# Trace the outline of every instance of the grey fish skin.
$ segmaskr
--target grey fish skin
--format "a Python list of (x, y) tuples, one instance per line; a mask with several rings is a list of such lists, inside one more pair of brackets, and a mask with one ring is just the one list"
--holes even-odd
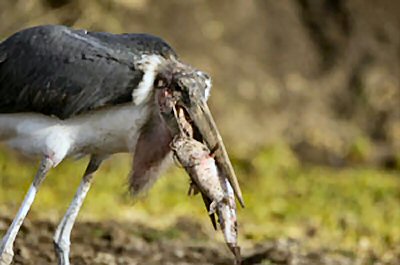
[(235, 256), (235, 264), (241, 264), (241, 259), (240, 248), (237, 243), (238, 232), (237, 229), (237, 220), (236, 211), (237, 209), (235, 201), (234, 192), (228, 180), (224, 179), (223, 189), (226, 195), (225, 199), (221, 202), (217, 204), (217, 210), (218, 220), (225, 239), (226, 243), (231, 251)]
[(201, 192), (205, 194), (212, 202), (209, 209), (210, 213), (214, 213), (218, 205), (225, 197), (225, 193), (222, 186), (224, 181), (220, 178), (217, 166), (207, 147), (203, 144), (191, 138), (179, 135), (174, 138), (171, 147), (179, 161), (189, 174), (191, 178)]
[(240, 264), (240, 248), (237, 243), (238, 232), (237, 227), (236, 205), (235, 201), (234, 192), (228, 180), (219, 174), (217, 166), (207, 147), (203, 144), (189, 137), (178, 135), (173, 140), (171, 147), (179, 161), (189, 174), (190, 177), (202, 194), (209, 198), (212, 202), (210, 205), (209, 214), (216, 212), (218, 216), (218, 220), (226, 242), (229, 248), (235, 256), (235, 264)]
[[(174, 110), (177, 123), (181, 133), (175, 136), (171, 144), (171, 148), (182, 166), (183, 166), (189, 175), (193, 183), (190, 185), (197, 186), (192, 188), (197, 188), (201, 193), (206, 204), (207, 205), (210, 200), (209, 213), (213, 217), (214, 211), (218, 216), (218, 220), (226, 243), (229, 248), (235, 257), (235, 265), (241, 265), (241, 259), (240, 248), (237, 242), (238, 233), (237, 228), (237, 218), (236, 213), (237, 209), (235, 201), (235, 194), (233, 189), (227, 178), (220, 174), (216, 163), (207, 146), (193, 138), (193, 129), (191, 125), (186, 119), (183, 110)], [(213, 218), (211, 217), (214, 226)]]
[(212, 201), (208, 210), (210, 215), (216, 211), (217, 203), (223, 200), (225, 196), (222, 186), (224, 181), (219, 175), (218, 168), (214, 159), (211, 155), (210, 151), (206, 145), (198, 141), (193, 138), (193, 129), (190, 123), (186, 119), (183, 109), (174, 110), (180, 131), (180, 133), (173, 140), (171, 144), (171, 148), (181, 164), (189, 174), (192, 180), (203, 194), (207, 196)]

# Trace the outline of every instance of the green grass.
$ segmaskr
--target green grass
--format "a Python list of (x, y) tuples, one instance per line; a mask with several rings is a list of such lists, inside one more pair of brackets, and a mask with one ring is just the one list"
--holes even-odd
[[(320, 167), (302, 167), (290, 151), (283, 145), (278, 144), (261, 152), (244, 166), (239, 163), (235, 164), (241, 183), (247, 207), (239, 210), (240, 231), (243, 241), (252, 242), (270, 238), (290, 237), (303, 240), (309, 247), (326, 247), (355, 251), (360, 248), (368, 247), (379, 253), (400, 244), (400, 173), (366, 168), (356, 168), (336, 169)], [(168, 225), (178, 217), (183, 216), (193, 217), (210, 227), (200, 197), (187, 197), (188, 178), (181, 169), (173, 168), (162, 177), (143, 199), (135, 203), (127, 192), (126, 183), (131, 159), (127, 156), (119, 155), (104, 164), (98, 173), (93, 186), (81, 212), (80, 218), (125, 220), (140, 221), (157, 225)], [(84, 170), (87, 159), (77, 161), (67, 161), (52, 171), (44, 182), (33, 206), (31, 216), (49, 217), (57, 220), (65, 210), (80, 181), (80, 176)], [(32, 179), (37, 164), (20, 159), (15, 154), (7, 155), (5, 151), (0, 151), (0, 211), (16, 211)]]

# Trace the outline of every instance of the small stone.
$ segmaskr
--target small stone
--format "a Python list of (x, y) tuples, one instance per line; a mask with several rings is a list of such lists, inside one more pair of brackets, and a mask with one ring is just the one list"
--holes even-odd
[(178, 258), (182, 259), (185, 255), (185, 253), (183, 249), (178, 249), (174, 250), (174, 255)]
[(18, 250), (19, 254), (23, 259), (27, 260), (31, 258), (31, 254), (30, 250), (26, 247), (24, 246), (20, 246)]
[(94, 260), (94, 264), (99, 265), (117, 265), (116, 260), (116, 259), (112, 254), (103, 252), (101, 252), (97, 254)]

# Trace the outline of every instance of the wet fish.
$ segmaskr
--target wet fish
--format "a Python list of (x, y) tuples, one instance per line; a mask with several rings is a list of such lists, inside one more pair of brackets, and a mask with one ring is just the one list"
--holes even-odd
[(191, 138), (178, 135), (174, 139), (171, 145), (173, 151), (178, 160), (189, 174), (192, 180), (196, 185), (200, 191), (212, 200), (209, 211), (209, 214), (215, 213), (219, 202), (220, 202), (226, 197), (222, 186), (224, 181), (220, 178), (217, 166), (214, 159), (210, 153), (210, 150), (203, 144)]
[(237, 218), (236, 213), (237, 209), (235, 201), (234, 191), (227, 178), (221, 175), (219, 171), (215, 160), (213, 157), (213, 151), (210, 151), (206, 145), (198, 141), (193, 138), (193, 129), (190, 123), (186, 118), (182, 109), (178, 110), (174, 110), (179, 129), (181, 133), (175, 136), (171, 144), (171, 148), (174, 152), (175, 157), (188, 173), (192, 181), (189, 190), (189, 194), (196, 194), (199, 190), (202, 195), (204, 203), (208, 209), (214, 228), (216, 227), (214, 213), (218, 215), (218, 222), (221, 228), (226, 244), (235, 256), (235, 264), (240, 264), (240, 248), (237, 242), (238, 233), (237, 228)]
[(189, 174), (192, 180), (191, 187), (189, 188), (189, 192), (195, 194), (196, 189), (201, 191), (205, 196), (211, 200), (211, 203), (208, 210), (210, 215), (216, 212), (217, 203), (223, 199), (225, 195), (222, 186), (223, 179), (219, 177), (219, 174), (217, 166), (212, 154), (206, 145), (198, 141), (193, 138), (193, 129), (191, 124), (186, 118), (184, 111), (180, 108), (179, 110), (174, 109), (174, 114), (180, 130), (180, 134), (176, 135), (171, 144), (171, 148), (174, 152), (175, 156), (183, 167), (184, 167)]
[(218, 220), (226, 242), (229, 248), (236, 257), (236, 264), (240, 264), (240, 248), (237, 243), (237, 237), (238, 235), (237, 228), (236, 205), (233, 190), (228, 180), (219, 174), (217, 166), (208, 148), (203, 144), (189, 137), (178, 135), (173, 140), (171, 147), (178, 160), (189, 174), (193, 182), (191, 186), (190, 190), (194, 190), (198, 189), (202, 194), (206, 205), (209, 204), (209, 214), (213, 215), (215, 212), (218, 216)]
[(218, 220), (226, 242), (229, 248), (235, 256), (235, 264), (241, 264), (241, 259), (240, 248), (237, 242), (238, 233), (237, 226), (236, 206), (234, 192), (232, 187), (227, 179), (225, 179), (223, 186), (224, 191), (226, 195), (225, 199), (221, 202), (217, 204), (217, 210)]
[(191, 189), (194, 190), (198, 189), (202, 194), (205, 204), (209, 206), (209, 214), (214, 226), (213, 217), (214, 212), (218, 215), (218, 220), (226, 242), (229, 248), (235, 256), (236, 264), (240, 264), (240, 248), (237, 242), (238, 233), (237, 228), (236, 205), (233, 190), (228, 180), (219, 175), (218, 169), (214, 160), (207, 147), (203, 144), (191, 138), (178, 136), (174, 140), (172, 144), (172, 148), (179, 161), (189, 174), (193, 182)]

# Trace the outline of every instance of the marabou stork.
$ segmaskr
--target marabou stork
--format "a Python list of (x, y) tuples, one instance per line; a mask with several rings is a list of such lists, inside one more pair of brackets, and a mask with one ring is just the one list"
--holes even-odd
[(173, 92), (179, 94), (179, 104), (186, 110), (198, 132), (198, 137), (211, 149), (218, 146), (215, 156), (221, 172), (227, 176), (239, 201), (243, 205), (242, 195), (233, 169), (206, 102), (210, 92), (211, 81), (207, 74), (181, 62), (172, 48), (160, 38), (145, 34), (114, 34), (73, 29), (57, 25), (45, 25), (22, 30), (0, 43), (0, 141), (25, 154), (41, 157), (40, 166), (14, 220), (2, 240), (0, 247), (0, 265), (9, 265), (13, 258), (13, 245), (17, 234), (29, 210), (41, 183), (50, 169), (56, 166), (66, 157), (90, 155), (90, 160), (74, 198), (53, 237), (59, 264), (69, 264), (70, 233), (75, 219), (92, 182), (93, 175), (104, 159), (115, 153), (129, 152), (134, 154), (130, 185), (133, 195), (138, 194), (157, 178), (171, 151), (169, 145), (174, 135), (166, 124), (173, 121), (174, 115), (160, 115), (160, 102)]

